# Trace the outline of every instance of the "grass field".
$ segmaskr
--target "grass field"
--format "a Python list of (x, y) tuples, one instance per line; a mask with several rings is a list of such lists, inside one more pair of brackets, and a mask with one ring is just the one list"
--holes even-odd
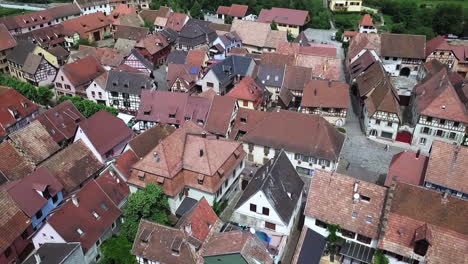
[(0, 7), (0, 17), (11, 16), (23, 14), (32, 12), (32, 11), (21, 9), (15, 9)]
[(417, 3), (429, 5), (435, 7), (440, 4), (452, 4), (461, 5), (465, 8), (468, 8), (468, 1), (466, 0), (462, 1), (464, 0), (416, 0)]

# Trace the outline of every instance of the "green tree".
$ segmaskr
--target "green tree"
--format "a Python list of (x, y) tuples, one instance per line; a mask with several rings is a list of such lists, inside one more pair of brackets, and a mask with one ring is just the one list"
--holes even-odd
[(389, 263), (389, 259), (384, 255), (381, 249), (377, 249), (374, 254), (373, 260), (373, 264), (387, 264)]
[(151, 33), (154, 32), (154, 24), (152, 22), (145, 20), (144, 23), (144, 27), (148, 28)]
[(81, 113), (87, 118), (91, 116), (101, 110), (104, 110), (114, 115), (118, 115), (118, 110), (112, 107), (109, 107), (102, 104), (98, 104), (90, 100), (84, 99), (80, 97), (74, 96), (73, 97), (67, 96), (61, 96), (58, 101), (59, 103), (63, 102), (67, 100), (70, 100), (78, 110)]
[(335, 254), (337, 254), (337, 248), (339, 244), (343, 239), (337, 235), (337, 231), (340, 229), (339, 225), (336, 225), (331, 224), (327, 225), (327, 230), (329, 233), (329, 234), (326, 239), (327, 241), (327, 246), (328, 250), (330, 253), (330, 259), (333, 263)]
[(133, 241), (136, 235), (141, 218), (154, 222), (162, 224), (170, 224), (169, 216), (170, 212), (169, 209), (168, 198), (164, 193), (161, 186), (150, 183), (145, 186), (147, 187), (130, 195), (127, 202), (124, 207), (123, 214), (125, 222), (122, 225), (121, 234), (131, 241)]
[(292, 33), (288, 30), (287, 33), (287, 38), (288, 42), (292, 42), (296, 39), (295, 38)]
[(0, 86), (5, 86), (10, 87), (16, 90), (24, 96), (30, 100), (38, 104), (44, 105), (48, 105), (53, 97), (54, 93), (50, 89), (46, 87), (37, 87), (29, 83), (20, 81), (6, 75), (0, 74)]
[(81, 45), (96, 47), (97, 47), (97, 44), (95, 43), (88, 42), (90, 41), (88, 39), (80, 38), (79, 39), (75, 46), (77, 46), (77, 47)]
[(433, 22), (433, 29), (436, 33), (440, 35), (445, 34), (452, 34), (461, 35), (463, 31), (463, 21), (464, 15), (462, 6), (458, 5), (452, 5), (445, 4), (441, 5), (438, 5), (434, 15)]
[(113, 236), (109, 239), (103, 242), (101, 246), (101, 250), (103, 254), (103, 259), (98, 264), (137, 264), (136, 258), (131, 254), (132, 244), (134, 244), (124, 236), (119, 234)]
[(233, 17), (231, 16), (225, 16), (225, 18), (224, 23), (227, 24), (232, 24), (233, 20)]
[(54, 92), (50, 88), (42, 86), (39, 86), (37, 90), (37, 103), (41, 104), (42, 105), (48, 105), (53, 97), (54, 96)]
[(274, 21), (272, 21), (270, 25), (271, 29), (274, 30), (278, 30), (278, 26), (276, 22)]
[(190, 15), (194, 18), (195, 18), (199, 19), (203, 17), (203, 14), (201, 8), (202, 8), (198, 1), (195, 1), (191, 8), (190, 9)]

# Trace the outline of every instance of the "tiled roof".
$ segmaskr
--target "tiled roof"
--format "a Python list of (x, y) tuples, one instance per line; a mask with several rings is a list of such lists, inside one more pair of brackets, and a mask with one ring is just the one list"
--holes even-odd
[(380, 59), (369, 50), (366, 50), (365, 52), (352, 63), (348, 66), (348, 71), (352, 80), (353, 80), (362, 73), (364, 72), (377, 61)]
[(468, 193), (468, 170), (465, 168), (468, 163), (468, 149), (465, 147), (458, 146), (436, 140), (433, 143), (426, 174), (425, 181), (428, 182), (466, 193)]
[(8, 87), (0, 86), (0, 138), (4, 137), (8, 135), (7, 128), (18, 122), (16, 117), (11, 113), (15, 111), (20, 119), (31, 116), (34, 113), (38, 111), (38, 106), (22, 95), (17, 91), (13, 89)]
[(204, 197), (202, 197), (193, 207), (180, 218), (176, 225), (176, 228), (182, 228), (187, 231), (186, 227), (189, 226), (190, 228), (190, 235), (198, 240), (203, 243), (210, 233), (210, 232), (215, 225), (217, 221), (219, 221), (218, 217)]
[(0, 237), (0, 252), (3, 252), (12, 245), (15, 240), (31, 225), (31, 221), (29, 217), (23, 213), (21, 209), (17, 206), (15, 202), (6, 191), (0, 189), (0, 233), (2, 234)]
[(108, 4), (108, 0), (76, 0), (76, 2), (81, 8), (95, 6), (99, 5)]
[(248, 184), (236, 205), (235, 208), (238, 208), (248, 201), (252, 196), (261, 191), (262, 191), (268, 201), (286, 226), (287, 226), (292, 218), (298, 202), (302, 195), (304, 183), (297, 173), (294, 167), (291, 163), (285, 152), (281, 151), (275, 158), (270, 160), (257, 171), (252, 179)]
[[(39, 255), (41, 259), (45, 260), (46, 259), (52, 263), (65, 263), (66, 259), (71, 261), (75, 255), (74, 252), (80, 252), (82, 251), (80, 243), (76, 242), (72, 242), (68, 243), (45, 243), (38, 248), (35, 252)], [(30, 254), (27, 259), (22, 264), (38, 264), (34, 254)]]
[(426, 37), (423, 35), (396, 34), (383, 33), (385, 34), (381, 34), (381, 56), (385, 56), (402, 58), (425, 59), (425, 54)]
[(270, 10), (266, 9), (262, 9), (258, 17), (258, 22), (270, 23), (274, 21), (275, 22), (281, 24), (297, 26), (302, 26), (309, 22), (309, 18), (308, 11), (302, 10), (291, 9), (283, 8), (273, 8)]
[(49, 51), (51, 54), (59, 59), (66, 59), (68, 57), (69, 53), (66, 49), (61, 46), (57, 45), (59, 46), (54, 47), (50, 47), (47, 51)]
[(103, 73), (104, 73), (104, 69), (95, 57), (88, 56), (71, 63), (62, 66), (61, 70), (75, 87), (87, 84)]
[(212, 99), (210, 108), (206, 122), (205, 127), (206, 130), (211, 133), (221, 135), (223, 136), (227, 134), (230, 124), (231, 118), (233, 114), (236, 105), (236, 101), (234, 98), (227, 96), (219, 96), (217, 95)]
[(0, 174), (5, 175), (8, 180), (12, 181), (22, 179), (26, 175), (30, 173), (34, 170), (35, 165), (31, 162), (23, 155), (10, 143), (10, 142), (6, 141), (0, 144)]
[(166, 78), (167, 83), (168, 87), (173, 87), (174, 83), (178, 80), (186, 84), (184, 85), (189, 89), (193, 87), (198, 79), (198, 77), (200, 69), (197, 67), (193, 67), (187, 64), (168, 64), (168, 68)]
[[(276, 149), (284, 149), (289, 152), (299, 153), (317, 158), (337, 161), (339, 157), (345, 137), (345, 136), (339, 132), (328, 122), (321, 116), (304, 114), (290, 111), (268, 112), (257, 111), (240, 108), (237, 115), (231, 138), (235, 138), (239, 131), (247, 132), (240, 140), (246, 143), (251, 143)], [(241, 122), (241, 119), (246, 119), (246, 122)], [(293, 141), (289, 140), (292, 138), (296, 139)], [(314, 133), (314, 137), (309, 136)]]
[(67, 147), (44, 162), (40, 167), (46, 167), (54, 174), (64, 187), (64, 192), (69, 193), (77, 189), (87, 180), (93, 176), (102, 168), (103, 164), (98, 161), (92, 152), (88, 149), (84, 143), (80, 140), (80, 141), (75, 142)]
[(274, 52), (276, 53), (263, 53), (261, 56), (259, 64), (262, 65), (278, 67), (292, 66), (296, 64), (296, 59), (294, 55), (292, 54), (287, 55), (285, 54), (281, 54)]
[(223, 14), (228, 16), (237, 17), (242, 17), (246, 16), (249, 7), (246, 5), (244, 5), (232, 4), (229, 8), (229, 6), (219, 6), (216, 13), (219, 14)]
[(296, 60), (295, 65), (312, 69), (312, 77), (324, 79), (335, 80), (342, 80), (341, 74), (342, 62), (339, 58), (323, 56), (300, 54), (296, 54)]
[(264, 94), (266, 87), (259, 81), (255, 81), (251, 76), (247, 76), (240, 81), (240, 82), (236, 84), (234, 88), (225, 95), (230, 96), (240, 100), (248, 101), (253, 102), (255, 108), (259, 106), (263, 101)]
[(46, 9), (47, 12), (55, 19), (71, 16), (75, 16), (73, 15), (79, 16), (81, 12), (77, 4), (73, 3), (69, 3), (69, 4), (58, 5), (58, 6)]
[(107, 75), (107, 81), (103, 86), (107, 92), (115, 92), (126, 93), (134, 95), (140, 95), (143, 89), (153, 89), (154, 84), (154, 80), (144, 74), (131, 72), (110, 70)]
[(287, 32), (283, 31), (275, 30), (271, 30), (268, 35), (264, 46), (268, 48), (278, 49), (277, 48), (279, 44), (279, 43), (283, 42), (287, 40)]
[(448, 43), (445, 39), (444, 36), (438, 36), (430, 40), (426, 43), (426, 57), (430, 55), (433, 52), (437, 50), (451, 50), (451, 48)]
[(373, 21), (371, 16), (369, 15), (371, 14), (364, 14), (364, 15), (360, 21), (359, 24), (361, 26), (365, 26), (374, 27)]
[(288, 66), (285, 71), (283, 84), (282, 89), (285, 89), (297, 91), (303, 91), (305, 86), (312, 78), (312, 72), (311, 68), (302, 67), (298, 66)]
[(38, 164), (54, 154), (61, 148), (59, 146), (45, 128), (40, 122), (36, 120), (24, 128), (14, 133), (9, 136), (13, 144), (25, 154), (30, 160), (36, 164)]
[(142, 133), (131, 140), (128, 143), (131, 149), (139, 158), (143, 157), (147, 154), (162, 141), (162, 140), (175, 131), (175, 127), (168, 125), (159, 125), (151, 128)]
[(357, 34), (354, 36), (350, 42), (347, 54), (347, 63), (349, 63), (351, 59), (358, 55), (363, 49), (372, 50), (374, 50), (380, 57), (381, 53), (381, 34), (380, 34), (355, 33)]
[[(135, 46), (136, 48), (145, 49), (148, 53), (152, 55), (155, 54), (170, 45), (165, 36), (164, 36), (160, 33), (155, 33), (155, 34), (147, 36), (143, 38), (137, 39), (135, 40), (139, 40)], [(130, 36), (135, 33), (133, 30), (128, 32)]]
[(385, 186), (390, 187), (394, 180), (405, 183), (416, 185), (420, 185), (423, 183), (429, 159), (427, 156), (417, 153), (406, 151), (404, 151), (394, 155), (391, 161), (388, 173), (385, 182)]
[(37, 43), (40, 46), (45, 48), (57, 45), (57, 47), (61, 47), (60, 45), (65, 42), (64, 30), (62, 24), (52, 25), (47, 27), (41, 28), (22, 34), (15, 35), (17, 39), (25, 40), (31, 42)]
[(419, 239), (425, 239), (430, 245), (425, 257), (428, 263), (464, 263), (468, 257), (468, 224), (465, 217), (468, 213), (468, 201), (451, 196), (445, 197), (441, 193), (412, 185), (399, 183), (389, 192), (393, 192), (393, 198), (390, 204), (388, 211), (385, 216), (386, 224), (383, 229), (379, 243), (379, 248), (393, 252), (403, 256), (412, 257), (414, 253), (414, 245), (417, 238), (416, 234), (419, 230), (424, 229), (428, 235), (422, 237)]
[[(271, 31), (270, 24), (251, 21), (241, 20), (236, 19), (232, 23), (231, 32), (236, 32), (242, 41), (243, 44), (248, 45), (259, 47), (265, 47), (272, 44), (267, 42)], [(286, 32), (282, 32), (284, 33), (284, 39), (281, 40), (286, 42)], [(257, 34), (252, 34), (253, 31)]]
[(17, 44), (15, 39), (8, 30), (4, 24), (0, 24), (0, 39), (2, 40), (0, 43), (0, 51), (2, 51), (15, 47), (16, 45)]
[[(91, 249), (94, 245), (119, 217), (121, 212), (103, 190), (99, 186), (96, 180), (92, 180), (85, 185), (75, 195), (79, 205), (75, 205), (71, 198), (66, 201), (50, 215), (47, 221), (66, 242), (80, 242), (84, 253)], [(81, 236), (77, 231), (78, 227), (83, 233)]]
[(252, 74), (255, 63), (253, 59), (248, 57), (239, 56), (233, 55), (234, 56), (229, 56), (221, 62), (213, 66), (210, 70), (215, 74), (217, 78), (220, 83), (220, 86), (224, 87), (232, 81), (235, 76), (239, 76), (244, 77)]
[(343, 108), (347, 109), (350, 104), (350, 95), (349, 86), (343, 82), (323, 80), (309, 80), (304, 89), (303, 97), (301, 103), (301, 107), (324, 107), (339, 108)]
[(35, 44), (29, 41), (25, 40), (21, 40), (17, 39), (17, 45), (8, 53), (7, 54), (6, 58), (7, 60), (23, 66), (29, 53), (30, 53), (36, 48)]
[(92, 144), (99, 154), (103, 155), (118, 145), (125, 141), (130, 140), (133, 135), (132, 130), (120, 119), (104, 110), (101, 110), (82, 122), (80, 122), (79, 126), (83, 131)]
[(115, 165), (116, 169), (122, 174), (123, 178), (124, 176), (127, 180), (130, 176), (132, 167), (138, 161), (140, 157), (137, 156), (133, 151), (129, 150), (127, 150), (122, 154), (115, 159)]
[(31, 218), (48, 203), (47, 199), (37, 192), (47, 190), (51, 197), (55, 196), (57, 193), (62, 191), (63, 187), (61, 184), (50, 171), (46, 168), (41, 167), (36, 170), (19, 181), (14, 183), (8, 187), (8, 192), (16, 203), (21, 209), (25, 213)]
[(127, 39), (132, 40), (139, 41), (143, 39), (147, 36), (149, 32), (149, 28), (120, 25), (115, 25), (116, 30), (115, 30), (114, 34), (114, 38), (117, 39)]
[(277, 53), (286, 54), (297, 54), (316, 55), (323, 56), (336, 57), (337, 51), (335, 46), (330, 44), (310, 44), (306, 46), (302, 46), (300, 43), (282, 42), (277, 45)]
[(209, 27), (210, 22), (196, 19), (189, 19), (180, 31), (179, 36), (177, 40), (177, 44), (193, 47), (212, 43), (217, 37), (217, 35), (215, 31)]
[(112, 11), (110, 15), (111, 18), (115, 20), (122, 16), (130, 14), (136, 14), (137, 12), (136, 7), (133, 5), (124, 4), (120, 3), (122, 4), (118, 4)]
[(47, 110), (48, 111), (43, 112), (37, 116), (37, 120), (45, 127), (47, 131), (57, 143), (59, 143), (65, 140), (70, 139), (74, 136), (78, 123), (85, 119), (83, 115), (78, 111), (71, 101), (67, 100), (54, 107)]
[(343, 35), (345, 36), (352, 37), (354, 37), (357, 33), (358, 35), (358, 32), (352, 31), (344, 31)]
[(169, 28), (177, 32), (181, 32), (183, 28), (189, 19), (189, 18), (186, 14), (174, 12), (171, 12), (167, 18), (167, 22), (166, 23), (165, 28)]
[(265, 86), (280, 87), (282, 86), (284, 77), (285, 67), (283, 66), (261, 65), (259, 65), (257, 75), (257, 79), (261, 81)]
[(178, 50), (174, 50), (170, 52), (167, 59), (167, 64), (185, 64), (186, 58), (189, 52), (185, 51)]
[(123, 53), (116, 49), (104, 47), (105, 48), (97, 48), (89, 46), (81, 45), (80, 44), (78, 52), (74, 52), (71, 56), (75, 61), (77, 60), (86, 58), (88, 56), (92, 56), (96, 58), (102, 65), (106, 65), (112, 67), (116, 67), (120, 66), (125, 57), (129, 53)]
[(43, 57), (35, 54), (33, 53), (29, 53), (26, 59), (23, 68), (22, 66), (22, 71), (29, 74), (35, 75), (37, 70), (38, 70), (39, 66), (43, 59)]
[(69, 35), (76, 33), (80, 35), (80, 37), (86, 37), (87, 33), (100, 29), (100, 28), (109, 27), (112, 21), (111, 19), (106, 16), (101, 12), (96, 12), (98, 13), (94, 13), (82, 16), (62, 22), (64, 28), (64, 32)]
[[(339, 173), (317, 170), (314, 175), (311, 181), (306, 207), (304, 214), (308, 217), (312, 217), (324, 222), (331, 224), (336, 224), (345, 229), (374, 239), (378, 238), (381, 216), (383, 212), (386, 194), (386, 188), (370, 183), (365, 182)], [(359, 193), (359, 200), (354, 199), (355, 193)], [(333, 204), (334, 210), (329, 210), (330, 203)]]
[(41, 24), (49, 23), (50, 22), (54, 19), (48, 10), (39, 10), (41, 11), (37, 11), (27, 14), (19, 15), (14, 17), (15, 20), (17, 24), (20, 28), (32, 27), (33, 26), (38, 26)]
[(96, 180), (96, 182), (99, 186), (107, 195), (117, 207), (125, 202), (130, 193), (129, 187), (126, 182), (121, 179), (113, 169), (109, 169), (103, 174), (99, 176)]
[(208, 58), (206, 49), (194, 49), (189, 51), (188, 52), (186, 59), (186, 64), (187, 64), (192, 67), (197, 67), (201, 68), (205, 63), (205, 58), (206, 60)]

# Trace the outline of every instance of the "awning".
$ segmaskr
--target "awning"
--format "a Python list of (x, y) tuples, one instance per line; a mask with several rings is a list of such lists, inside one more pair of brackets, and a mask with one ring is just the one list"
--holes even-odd
[(353, 242), (347, 241), (342, 245), (340, 252), (340, 254), (365, 263), (371, 264), (375, 249), (368, 247), (364, 245)]

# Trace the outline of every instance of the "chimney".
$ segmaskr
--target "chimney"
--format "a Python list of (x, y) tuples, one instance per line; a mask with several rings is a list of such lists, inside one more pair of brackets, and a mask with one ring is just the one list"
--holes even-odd
[(358, 182), (354, 183), (354, 192), (356, 193), (358, 190)]
[(318, 90), (314, 89), (314, 96), (317, 96), (317, 91)]
[(420, 150), (419, 148), (416, 154), (416, 159), (419, 159), (420, 154)]
[(448, 201), (449, 193), (450, 192), (446, 191), (443, 193), (442, 202), (441, 200), (442, 204), (446, 204)]
[(78, 197), (77, 199), (76, 194), (73, 194), (72, 196), (72, 200), (73, 204), (77, 207), (79, 206)]
[(185, 227), (185, 232), (190, 235), (192, 234), (192, 231), (191, 224), (187, 224)]
[(154, 153), (153, 151), (153, 156), (156, 162), (159, 162), (160, 160), (158, 153), (155, 151)]
[(36, 252), (35, 251), (34, 256), (36, 262), (34, 263), (38, 264), (41, 263), (41, 259), (40, 255)]
[(331, 87), (332, 81), (330, 80), (328, 80), (328, 87)]
[(200, 157), (202, 157), (204, 153), (203, 149), (200, 149), (199, 153)]
[(202, 138), (206, 138), (207, 135), (206, 132), (202, 132)]

